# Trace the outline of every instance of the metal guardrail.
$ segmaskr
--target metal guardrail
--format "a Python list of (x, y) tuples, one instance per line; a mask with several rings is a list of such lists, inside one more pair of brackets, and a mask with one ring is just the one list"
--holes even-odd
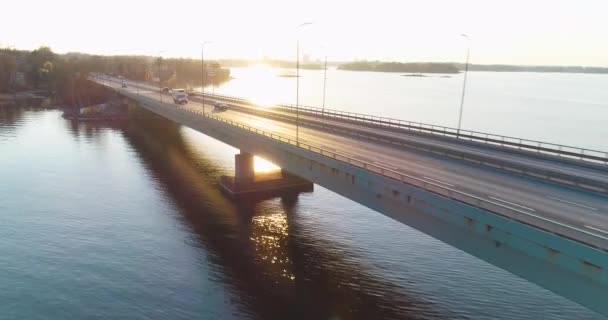
[[(201, 110), (186, 106), (168, 109), (163, 107), (160, 101), (146, 96), (138, 95), (115, 88), (134, 99), (146, 99), (161, 108), (172, 111), (181, 110), (206, 118), (227, 124), (265, 137), (278, 142), (287, 144), (346, 164), (378, 174), (384, 177), (404, 183), (462, 203), (480, 208), (507, 218), (586, 245), (608, 252), (608, 238), (571, 226), (561, 223), (489, 200), (406, 174), (347, 156), (342, 154), (288, 138), (234, 121), (206, 113)], [(576, 233), (577, 237), (571, 235)]]
[[(608, 193), (608, 184), (592, 179), (564, 173), (560, 171), (556, 171), (546, 170), (542, 168), (532, 168), (516, 163), (505, 162), (497, 159), (493, 160), (459, 151), (453, 150), (447, 153), (441, 148), (436, 148), (421, 142), (405, 142), (398, 139), (389, 141), (385, 138), (377, 135), (372, 134), (367, 137), (376, 140), (390, 142), (394, 144), (420, 151), (433, 153), (451, 157), (494, 168), (499, 168), (514, 173), (534, 178), (538, 178), (571, 187), (577, 187), (588, 191), (597, 192), (604, 194)], [(272, 118), (276, 118), (293, 122), (295, 118), (292, 112), (284, 113), (281, 111), (274, 111), (246, 103), (236, 103), (231, 106), (237, 110), (241, 109), (245, 112), (251, 112), (260, 116)], [(321, 125), (321, 127), (328, 128), (334, 131), (349, 135), (353, 134), (360, 135), (356, 129), (345, 130)], [(146, 88), (143, 90), (150, 90), (155, 91), (159, 88), (147, 85), (143, 85), (135, 83), (131, 86), (138, 88)], [(315, 119), (311, 119), (301, 118), (301, 122), (308, 123), (317, 126)], [(200, 95), (196, 94), (192, 94), (191, 100), (201, 102)], [(210, 96), (208, 101), (217, 100), (217, 96)], [(112, 80), (112, 82), (121, 82)], [(222, 100), (227, 98), (219, 98)], [(245, 99), (237, 98), (246, 101)]]
[[(455, 128), (397, 119), (331, 109), (324, 109), (310, 106), (300, 105), (297, 107), (300, 112), (305, 112), (325, 117), (345, 119), (361, 122), (365, 122), (388, 127), (404, 129), (410, 131), (455, 138), (487, 144), (495, 146), (516, 148), (520, 150), (527, 150), (542, 154), (552, 155), (591, 162), (597, 164), (601, 164), (608, 165), (608, 152), (544, 142), (540, 141), (493, 134), (469, 130), (460, 130), (460, 132)], [(213, 94), (204, 94), (211, 98), (217, 97), (221, 99), (237, 101), (256, 105), (251, 100), (227, 95)], [(295, 113), (296, 106), (292, 104), (279, 104), (278, 107), (285, 108)]]
[[(547, 170), (542, 168), (528, 167), (528, 166), (499, 159), (488, 158), (482, 155), (475, 155), (455, 150), (446, 151), (441, 147), (436, 147), (421, 142), (409, 141), (405, 141), (397, 137), (388, 137), (381, 134), (376, 134), (363, 131), (356, 128), (345, 129), (331, 124), (326, 124), (316, 119), (307, 119), (303, 117), (300, 120), (300, 124), (323, 129), (343, 135), (358, 137), (365, 137), (371, 140), (384, 142), (394, 146), (407, 148), (427, 153), (436, 154), (451, 158), (455, 158), (478, 165), (494, 168), (499, 168), (509, 172), (564, 185), (572, 187), (578, 187), (588, 191), (597, 192), (604, 194), (608, 194), (608, 184), (603, 182), (558, 171)], [(234, 110), (256, 115), (262, 117), (295, 124), (297, 118), (291, 113), (288, 114), (255, 107), (234, 104), (230, 107)], [(191, 101), (202, 102), (199, 97), (191, 97)], [(211, 97), (209, 101), (213, 101)]]
[[(539, 154), (551, 155), (603, 165), (608, 165), (608, 151), (602, 151), (575, 147), (520, 138), (492, 134), (468, 130), (460, 130), (460, 132), (455, 128), (397, 119), (364, 114), (310, 106), (300, 105), (296, 108), (294, 104), (278, 104), (277, 107), (288, 109), (294, 113), (297, 108), (301, 112), (305, 112), (325, 117), (336, 118), (368, 123), (393, 128), (397, 128), (419, 133), (423, 133), (472, 141), (494, 146), (501, 147), (513, 148), (535, 152)], [(228, 95), (204, 93), (208, 97), (241, 102), (252, 105), (256, 104), (249, 99)], [(104, 78), (107, 80), (115, 82), (120, 82), (115, 80)], [(192, 92), (192, 93), (200, 95), (200, 93)]]

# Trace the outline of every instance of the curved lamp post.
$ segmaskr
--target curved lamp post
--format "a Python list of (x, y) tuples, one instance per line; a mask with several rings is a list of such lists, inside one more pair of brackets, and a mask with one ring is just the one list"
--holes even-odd
[(158, 72), (159, 82), (159, 93), (160, 101), (162, 104), (162, 83), (161, 76), (162, 58), (162, 53), (166, 52), (163, 50), (161, 51), (159, 51), (159, 68)]
[[(299, 43), (300, 43), (299, 36), (298, 34), (297, 41), (297, 52), (296, 73), (296, 142), (299, 146), (299, 77)], [(307, 26), (314, 24), (311, 22), (308, 22), (300, 24), (295, 28), (298, 29)]]
[(471, 41), (470, 37), (465, 34), (461, 34), (462, 37), (466, 38), (468, 43), (467, 50), (464, 78), (463, 85), (461, 100), (457, 132), (457, 140), (460, 136), (461, 125), (462, 119), (464, 102), (466, 89), (467, 77), (470, 50), (471, 46)]
[(204, 97), (205, 99), (204, 92), (205, 79), (204, 60), (204, 50), (205, 44), (210, 44), (213, 42), (211, 41), (206, 41), (201, 44), (201, 93), (203, 112), (203, 117), (205, 114), (205, 102)]

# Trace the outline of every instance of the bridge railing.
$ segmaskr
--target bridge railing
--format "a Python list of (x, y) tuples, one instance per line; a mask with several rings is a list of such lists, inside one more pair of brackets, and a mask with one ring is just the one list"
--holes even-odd
[[(211, 119), (229, 124), (256, 134), (312, 152), (335, 160), (340, 161), (352, 166), (361, 168), (391, 179), (397, 180), (402, 182), (443, 196), (448, 198), (484, 209), (523, 223), (536, 227), (541, 226), (542, 229), (576, 241), (582, 241), (605, 250), (608, 239), (592, 233), (547, 219), (542, 217), (489, 200), (438, 184), (431, 182), (378, 165), (350, 157), (335, 151), (326, 150), (321, 147), (301, 142), (279, 135), (224, 118), (210, 115), (207, 112), (204, 116)], [(203, 116), (202, 112), (189, 109), (185, 109), (198, 115)], [(580, 237), (572, 237), (573, 232), (578, 234)], [(599, 237), (599, 243), (604, 243), (604, 246), (597, 246)]]
[[(296, 109), (302, 112), (312, 114), (323, 117), (334, 118), (366, 123), (391, 128), (396, 128), (414, 132), (471, 141), (499, 147), (514, 148), (521, 150), (571, 159), (579, 160), (602, 165), (608, 165), (608, 152), (539, 141), (514, 137), (492, 134), (469, 130), (459, 130), (454, 128), (386, 117), (377, 116), (359, 113), (302, 105), (296, 106), (292, 104), (279, 104), (275, 107), (283, 108), (295, 113)], [(245, 98), (220, 94), (214, 94), (204, 93), (208, 97), (234, 101), (252, 105), (256, 105), (253, 101)]]
[[(201, 109), (190, 107), (181, 107), (177, 110), (183, 110), (203, 117), (230, 125), (265, 137), (278, 142), (287, 144), (316, 154), (342, 162), (351, 166), (360, 168), (380, 175), (445, 197), (450, 199), (480, 208), (548, 232), (603, 250), (608, 252), (608, 238), (571, 226), (548, 219), (477, 196), (473, 195), (439, 184), (432, 182), (372, 163), (350, 157), (339, 152), (327, 150), (322, 147), (302, 142), (254, 127), (249, 126), (239, 122), (213, 115), (209, 113), (203, 113)], [(159, 103), (154, 98), (150, 100)]]
[[(279, 104), (277, 107), (286, 109), (294, 113), (297, 108), (300, 112), (304, 112), (327, 118), (336, 118), (367, 123), (386, 127), (403, 129), (408, 131), (461, 139), (495, 146), (515, 148), (521, 150), (525, 150), (533, 152), (586, 161), (598, 164), (608, 165), (608, 152), (539, 141), (535, 140), (500, 135), (469, 130), (458, 129), (444, 126), (436, 125), (366, 114), (302, 105), (296, 106), (292, 104)], [(205, 93), (205, 95), (211, 98), (217, 97), (226, 100), (231, 100), (251, 104), (256, 104), (248, 99), (226, 95)]]
[[(203, 113), (200, 108), (185, 106), (167, 108), (165, 103), (153, 98), (132, 93), (125, 90), (117, 89), (130, 98), (137, 100), (148, 100), (151, 106), (173, 112), (186, 112), (215, 121), (224, 123), (267, 138), (273, 141), (286, 144), (325, 157), (341, 162), (350, 166), (362, 169), (439, 195), (468, 205), (474, 206), (507, 218), (586, 245), (608, 252), (608, 238), (576, 227), (564, 224), (515, 208), (490, 200), (473, 195), (439, 184), (435, 183), (376, 164), (357, 159), (339, 152), (325, 149), (321, 146), (317, 146), (299, 141), (238, 122), (208, 113)], [(457, 218), (467, 218), (465, 217), (453, 217)], [(487, 228), (489, 226), (478, 226)]]

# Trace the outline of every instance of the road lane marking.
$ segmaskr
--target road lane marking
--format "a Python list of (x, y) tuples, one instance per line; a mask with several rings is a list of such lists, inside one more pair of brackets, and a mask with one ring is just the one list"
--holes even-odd
[(519, 209), (510, 208), (523, 214), (545, 221), (573, 230), (596, 237), (600, 238), (604, 240), (608, 240), (608, 238), (604, 236), (596, 234), (580, 228), (562, 223), (559, 222), (554, 220), (539, 216), (534, 214), (521, 211), (517, 210)]
[(489, 198), (494, 200), (510, 204), (514, 206), (515, 206), (526, 209), (526, 210), (535, 211), (537, 211), (536, 210), (522, 205), (511, 202), (498, 198), (490, 196)]
[(389, 165), (379, 162), (375, 161), (372, 161), (374, 164), (386, 167), (393, 170), (398, 170), (399, 168)]
[(601, 235), (584, 230), (577, 227), (558, 222), (550, 219), (533, 214), (525, 212), (520, 211), (516, 209), (513, 210), (515, 210), (526, 215), (537, 218), (537, 219), (542, 220), (570, 229), (600, 238), (604, 240), (608, 240), (608, 238)]
[(573, 202), (558, 198), (550, 196), (548, 196), (546, 197), (557, 201), (558, 201), (566, 203), (573, 205), (578, 206), (592, 210), (597, 211), (598, 209), (593, 207), (587, 206), (579, 203)]
[(414, 161), (415, 163), (422, 164), (426, 166), (438, 169), (443, 169), (440, 167), (426, 162), (420, 161)]
[(595, 233), (589, 232), (587, 232), (583, 230), (579, 230), (575, 228), (571, 228), (578, 231), (582, 231), (587, 234), (600, 238), (606, 240), (608, 240), (608, 238)]
[(451, 187), (455, 187), (455, 185), (439, 180), (435, 179), (425, 176), (423, 176), (423, 178), (433, 181), (437, 183), (443, 184)]
[(608, 231), (607, 231), (597, 228), (591, 226), (585, 225), (585, 227), (599, 232), (603, 233), (608, 235)]

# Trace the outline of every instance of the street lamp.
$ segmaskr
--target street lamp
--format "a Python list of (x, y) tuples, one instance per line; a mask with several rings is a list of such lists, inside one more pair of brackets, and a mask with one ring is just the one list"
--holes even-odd
[(204, 91), (205, 79), (204, 60), (204, 48), (205, 44), (209, 44), (213, 42), (211, 41), (206, 41), (201, 44), (201, 91), (202, 101), (203, 113), (203, 117), (205, 114), (205, 110)]
[(136, 73), (135, 80), (135, 84), (137, 95), (139, 96), (140, 93), (138, 92), (140, 91), (139, 86), (139, 82), (138, 84), (139, 80), (137, 74), (138, 74), (136, 70), (135, 75)]
[(327, 71), (327, 55), (325, 55), (324, 68), (324, 76), (323, 87), (323, 91), (322, 110), (322, 115), (324, 115), (325, 104), (326, 96), (326, 89)]
[(158, 72), (159, 82), (159, 93), (160, 101), (162, 104), (162, 83), (161, 76), (162, 58), (162, 53), (166, 52), (164, 51), (159, 51), (159, 68)]
[(461, 100), (459, 116), (457, 134), (457, 139), (459, 138), (460, 134), (462, 117), (463, 113), (463, 108), (465, 96), (466, 88), (467, 76), (469, 60), (469, 57), (471, 45), (471, 41), (470, 37), (465, 34), (461, 34), (461, 36), (467, 39), (467, 53), (466, 58), (465, 69), (463, 85)]
[[(299, 78), (300, 80), (299, 71), (299, 40), (299, 36), (298, 34), (297, 41), (297, 53), (296, 74), (296, 144), (299, 145)], [(299, 25), (295, 28), (298, 29), (310, 25), (314, 24), (310, 22), (306, 22)]]

